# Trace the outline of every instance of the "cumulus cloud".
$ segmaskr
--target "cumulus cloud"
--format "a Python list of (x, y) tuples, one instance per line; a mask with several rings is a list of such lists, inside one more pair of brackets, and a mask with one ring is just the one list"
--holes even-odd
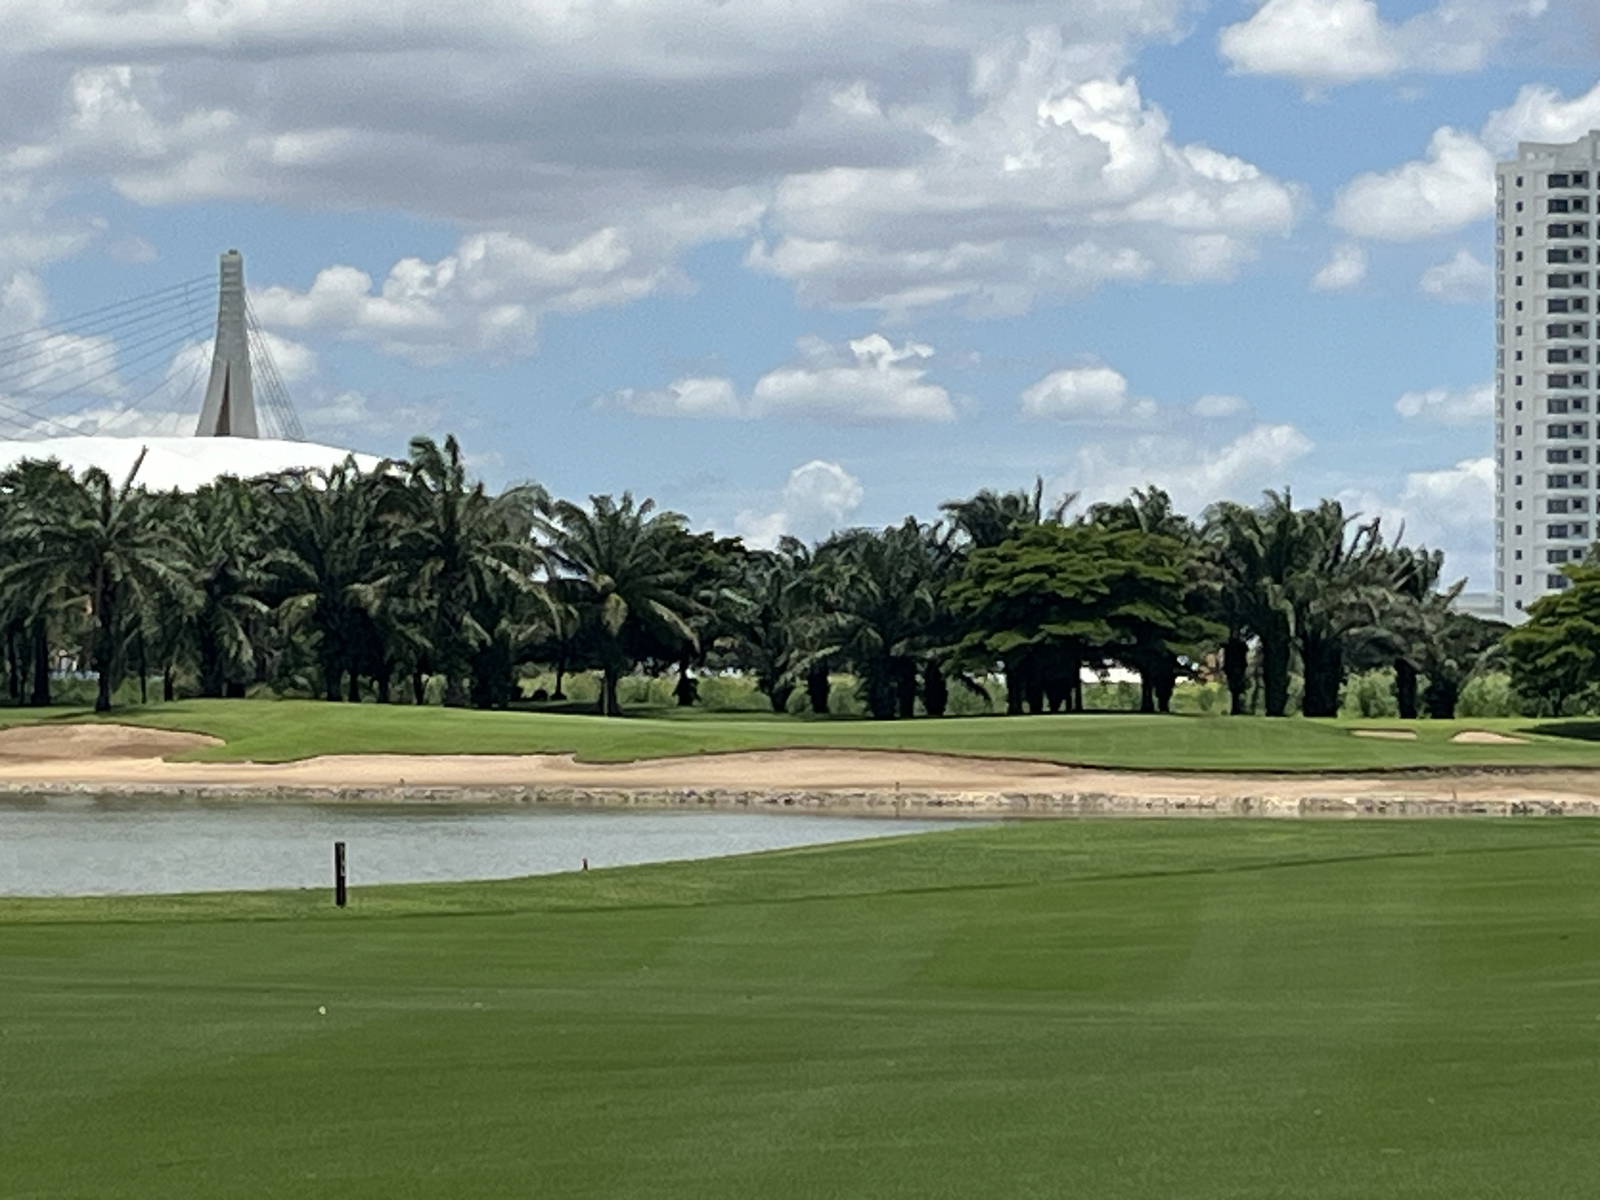
[(1086, 366), (1057, 370), (1027, 388), (1021, 395), (1021, 410), (1024, 416), (1074, 422), (1145, 422), (1156, 414), (1156, 406), (1153, 400), (1131, 396), (1127, 379), (1119, 372), (1107, 366)]
[(1344, 243), (1335, 247), (1326, 263), (1313, 276), (1311, 286), (1314, 290), (1326, 292), (1345, 291), (1357, 286), (1366, 279), (1369, 264), (1367, 250), (1357, 243)]
[(814, 337), (800, 339), (797, 360), (761, 375), (747, 398), (740, 398), (732, 381), (719, 377), (687, 377), (658, 390), (621, 389), (597, 400), (597, 407), (621, 409), (643, 415), (665, 417), (777, 418), (840, 425), (869, 425), (953, 421), (957, 405), (948, 390), (926, 378), (934, 347), (910, 340), (897, 345), (878, 332), (835, 345)]
[(795, 418), (838, 424), (878, 424), (904, 422), (948, 422), (956, 417), (955, 403), (946, 389), (926, 380), (927, 364), (934, 352), (931, 346), (909, 341), (897, 346), (876, 332), (837, 348), (814, 338), (801, 343), (802, 361), (769, 372), (756, 382), (748, 407), (752, 416)]
[(305, 291), (276, 285), (255, 292), (252, 303), (262, 324), (291, 329), (314, 329), (376, 344), (383, 349), (421, 363), (439, 363), (472, 351), (507, 357), (530, 352), (536, 343), (539, 319), (549, 312), (576, 312), (637, 298), (656, 290), (673, 272), (658, 257), (637, 255), (619, 231), (607, 227), (568, 247), (555, 249), (505, 233), (472, 234), (462, 240), (455, 252), (431, 263), (411, 257), (397, 262), (380, 285), (355, 267), (337, 266), (322, 270)]
[(1313, 90), (1408, 72), (1455, 73), (1476, 70), (1519, 23), (1543, 14), (1548, 0), (1447, 0), (1400, 23), (1384, 20), (1375, 0), (1266, 0), (1248, 20), (1224, 28), (1219, 35), (1219, 50), (1235, 72), (1292, 78)]
[(1310, 454), (1315, 444), (1293, 424), (1257, 424), (1228, 441), (1210, 444), (1170, 434), (1152, 434), (1110, 443), (1090, 444), (1079, 449), (1073, 466), (1055, 482), (1064, 490), (1078, 491), (1087, 502), (1122, 499), (1134, 488), (1156, 484), (1166, 489), (1180, 507), (1195, 513), (1216, 499), (1252, 499), (1264, 488), (1284, 485), (1284, 472)]
[(1371, 172), (1357, 176), (1340, 191), (1336, 199), (1332, 219), (1337, 226), (1354, 236), (1395, 241), (1414, 240), (1452, 231), (1493, 214), (1495, 155), (1473, 134), (1446, 126), (1433, 133), (1426, 157), (1387, 171)]
[(1445, 576), (1448, 581), (1465, 576), (1482, 589), (1493, 584), (1493, 547), (1494, 462), (1491, 456), (1460, 460), (1452, 466), (1405, 473), (1397, 490), (1370, 488), (1349, 488), (1337, 493), (1346, 510), (1381, 519), (1385, 531), (1397, 537), (1403, 530), (1406, 543), (1444, 550), (1446, 558)]
[(655, 390), (621, 389), (600, 400), (599, 406), (616, 408), (647, 416), (670, 417), (737, 417), (742, 415), (742, 408), (733, 384), (729, 379), (712, 377), (687, 377)]
[(1207, 394), (1197, 398), (1191, 406), (1190, 411), (1195, 416), (1209, 420), (1229, 418), (1243, 413), (1248, 407), (1246, 401), (1240, 396), (1228, 394)]
[(1413, 240), (1451, 233), (1494, 215), (1494, 171), (1497, 158), (1514, 154), (1519, 141), (1571, 142), (1600, 126), (1600, 85), (1568, 101), (1551, 86), (1534, 84), (1523, 87), (1510, 106), (1492, 113), (1478, 134), (1445, 125), (1433, 132), (1425, 156), (1386, 171), (1367, 172), (1354, 178), (1336, 195), (1332, 222), (1353, 236), (1395, 241)]
[[(954, 301), (984, 311), (1015, 311), (1042, 297), (1129, 279), (1225, 279), (1293, 223), (1298, 193), (1246, 162), (1205, 145), (1180, 143), (1125, 69), (1139, 43), (1180, 31), (1192, 0), (1131, 0), (1064, 7), (1047, 1), (818, 0), (797, 25), (790, 6), (769, 0), (707, 8), (700, 0), (522, 6), (495, 2), (449, 11), (415, 0), (194, 5), (177, 0), (11, 0), (0, 94), (0, 192), (24, 187), (41, 198), (105, 184), (142, 206), (237, 200), (319, 210), (388, 211), (453, 222), (504, 245), (478, 247), (506, 275), (480, 289), (494, 268), (468, 269), (473, 245), (373, 284), (334, 266), (314, 300), (330, 309), (341, 331), (421, 362), (437, 361), (451, 348), (493, 355), (528, 353), (541, 314), (623, 302), (679, 282), (675, 266), (688, 247), (761, 233), (749, 261), (792, 282), (808, 300), (895, 310)], [(59, 219), (47, 228), (0, 218), (0, 270), (7, 236), (36, 241), (23, 252), (36, 259), (100, 234)], [(471, 285), (447, 281), (450, 260)]]
[(1285, 235), (1295, 222), (1299, 193), (1247, 162), (1200, 144), (1176, 143), (1164, 112), (1144, 100), (1135, 79), (1084, 70), (1081, 52), (1050, 31), (1039, 30), (978, 55), (967, 114), (928, 107), (884, 110), (884, 121), (916, 129), (931, 148), (913, 161), (893, 166), (841, 167), (788, 176), (779, 184), (767, 224), (770, 234), (752, 248), (748, 263), (793, 282), (806, 300), (900, 312), (951, 302), (985, 313), (1023, 311), (1042, 296), (1083, 292), (1110, 283), (1155, 279), (1188, 281), (1229, 279), (1253, 256), (1260, 241)]
[(1469, 425), (1486, 425), (1494, 413), (1495, 392), (1493, 382), (1487, 382), (1474, 387), (1463, 389), (1438, 388), (1404, 393), (1396, 402), (1395, 409), (1402, 418), (1452, 426)]
[(740, 511), (735, 520), (736, 531), (752, 546), (771, 549), (784, 534), (811, 540), (821, 538), (845, 524), (861, 504), (865, 493), (860, 481), (836, 462), (812, 460), (791, 471), (783, 488), (777, 509), (765, 512), (750, 510)]
[(1494, 277), (1492, 267), (1478, 259), (1468, 249), (1459, 249), (1452, 258), (1425, 270), (1418, 281), (1421, 292), (1443, 301), (1457, 303), (1477, 302), (1490, 298), (1494, 291)]

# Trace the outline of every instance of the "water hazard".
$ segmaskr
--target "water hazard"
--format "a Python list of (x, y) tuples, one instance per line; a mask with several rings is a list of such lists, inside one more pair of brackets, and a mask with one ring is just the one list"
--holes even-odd
[(332, 842), (348, 842), (350, 885), (499, 878), (577, 870), (585, 857), (592, 868), (691, 859), (951, 828), (969, 822), (870, 819), (713, 812), (582, 812), (460, 806), (289, 805), (241, 801), (172, 801), (140, 796), (117, 799), (78, 797), (0, 798), (0, 895), (65, 895), (182, 892), (324, 886), (330, 883)]

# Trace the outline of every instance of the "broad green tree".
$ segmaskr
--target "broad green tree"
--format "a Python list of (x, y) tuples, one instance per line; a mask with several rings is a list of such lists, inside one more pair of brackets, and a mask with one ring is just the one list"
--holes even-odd
[(1561, 715), (1570, 703), (1593, 701), (1600, 676), (1600, 565), (1566, 565), (1561, 572), (1570, 582), (1564, 589), (1547, 594), (1528, 606), (1526, 622), (1505, 635), (1503, 644), (1516, 690), (1535, 703), (1546, 707), (1554, 715)]

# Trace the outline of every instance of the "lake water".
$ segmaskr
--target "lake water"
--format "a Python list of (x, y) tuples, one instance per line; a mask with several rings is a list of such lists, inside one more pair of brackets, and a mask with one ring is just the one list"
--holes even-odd
[(181, 892), (331, 886), (332, 842), (346, 841), (350, 885), (499, 878), (576, 870), (586, 857), (591, 868), (699, 858), (951, 828), (967, 822), (708, 812), (578, 812), (461, 806), (288, 805), (222, 801), (199, 803), (138, 796), (121, 799), (66, 797), (0, 799), (0, 895), (61, 895)]

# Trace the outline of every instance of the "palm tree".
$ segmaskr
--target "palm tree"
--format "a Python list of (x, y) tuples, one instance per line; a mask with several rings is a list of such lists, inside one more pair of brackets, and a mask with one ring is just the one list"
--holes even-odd
[(258, 490), (230, 476), (203, 487), (191, 497), (169, 497), (174, 538), (188, 569), (198, 602), (180, 627), (175, 622), (165, 638), (168, 664), (163, 672), (170, 700), (171, 656), (182, 645), (194, 656), (201, 696), (216, 697), (240, 690), (250, 679), (256, 667), (256, 640), (261, 623), (271, 610), (261, 597), (268, 576), (262, 564), (261, 502)]
[(826, 601), (807, 630), (807, 647), (794, 666), (802, 671), (818, 661), (842, 660), (851, 664), (870, 712), (876, 719), (913, 716), (918, 688), (918, 666), (932, 646), (938, 608), (936, 575), (929, 551), (927, 529), (913, 518), (880, 531), (858, 529), (835, 535), (817, 551), (818, 582)]
[(1247, 647), (1246, 636), (1253, 637), (1259, 649), (1265, 715), (1279, 717), (1287, 714), (1293, 638), (1292, 612), (1287, 589), (1295, 564), (1297, 524), (1290, 494), (1269, 491), (1259, 509), (1224, 500), (1207, 509), (1203, 536), (1210, 549), (1210, 560), (1222, 598), (1219, 610), (1230, 630), (1224, 650), (1224, 667), (1233, 697), (1234, 712), (1241, 711)]
[(372, 616), (382, 596), (403, 574), (393, 548), (397, 525), (405, 509), (402, 488), (385, 466), (365, 475), (352, 458), (330, 469), (288, 473), (268, 481), (265, 493), (272, 547), (261, 562), (268, 575), (268, 589), (285, 632), (292, 638), (304, 630), (320, 671), (325, 698), (334, 702), (341, 698), (341, 685), (348, 674), (350, 698), (360, 699), (360, 670), (370, 664), (377, 631)]
[(1032, 490), (1015, 490), (1003, 493), (984, 488), (967, 499), (947, 502), (940, 506), (957, 534), (971, 548), (989, 548), (1000, 544), (1028, 525), (1047, 523), (1060, 524), (1078, 497), (1076, 492), (1067, 492), (1047, 507), (1043, 499), (1044, 481), (1037, 476)]
[(457, 439), (449, 435), (442, 448), (425, 436), (412, 439), (407, 474), (405, 518), (398, 531), (398, 554), (407, 565), (409, 589), (422, 599), (422, 608), (431, 614), (426, 637), (436, 669), (444, 678), (444, 704), (463, 707), (474, 693), (481, 707), (505, 701), (512, 663), (525, 631), (518, 600), (544, 601), (544, 594), (534, 580), (540, 557), (532, 538), (536, 511), (547, 495), (536, 485), (522, 485), (491, 497), (481, 482), (470, 482)]
[(1345, 675), (1347, 650), (1356, 632), (1372, 622), (1377, 606), (1391, 594), (1392, 586), (1378, 520), (1355, 526), (1355, 516), (1346, 514), (1338, 501), (1325, 499), (1314, 508), (1295, 513), (1294, 563), (1285, 587), (1304, 678), (1302, 713), (1309, 717), (1332, 717), (1338, 714)]
[(572, 606), (595, 635), (603, 677), (599, 709), (604, 715), (620, 715), (618, 681), (631, 664), (625, 636), (632, 631), (659, 639), (699, 644), (691, 621), (698, 607), (684, 592), (684, 578), (672, 560), (672, 542), (685, 525), (681, 515), (671, 512), (656, 512), (652, 499), (636, 504), (631, 493), (624, 492), (619, 502), (609, 495), (591, 495), (588, 509), (566, 500), (545, 500), (539, 505), (536, 526), (546, 539), (548, 553), (559, 574), (553, 582), (559, 598)]
[(34, 516), (60, 510), (78, 485), (70, 473), (54, 461), (29, 460), (18, 463), (0, 477), (0, 501), (3, 505), (4, 524), (0, 531), (0, 553), (6, 563), (37, 562), (39, 569), (15, 574), (10, 585), (0, 589), (0, 606), (8, 636), (15, 698), (36, 707), (51, 704), (51, 660), (52, 630), (58, 633), (78, 615), (69, 603), (71, 583), (64, 570), (65, 563), (51, 561), (49, 549), (37, 540), (40, 528)]
[(145, 456), (142, 451), (122, 483), (116, 486), (102, 469), (90, 468), (71, 488), (60, 488), (47, 508), (31, 506), (18, 517), (16, 534), (23, 542), (37, 547), (39, 553), (0, 569), (0, 592), (34, 588), (41, 595), (62, 595), (63, 585), (75, 604), (81, 602), (92, 623), (89, 661), (97, 676), (96, 712), (109, 711), (128, 641), (137, 631), (140, 611), (156, 611), (158, 603), (174, 615), (190, 608), (195, 598), (179, 549), (166, 524), (154, 518), (150, 497), (134, 485)]

